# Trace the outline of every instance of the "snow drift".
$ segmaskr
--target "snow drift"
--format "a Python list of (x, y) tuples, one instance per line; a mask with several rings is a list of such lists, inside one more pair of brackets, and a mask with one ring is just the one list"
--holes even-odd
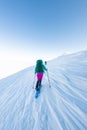
[(31, 87), (35, 86), (34, 77), (34, 67), (30, 67), (4, 79), (0, 80), (0, 130), (87, 130), (87, 51), (77, 53), (63, 56), (61, 56), (51, 61), (49, 61), (47, 66), (48, 68), (51, 85), (51, 88), (49, 88), (48, 80), (47, 78), (47, 74), (45, 73), (42, 83), (42, 87), (40, 95), (36, 100), (35, 97), (35, 90)]

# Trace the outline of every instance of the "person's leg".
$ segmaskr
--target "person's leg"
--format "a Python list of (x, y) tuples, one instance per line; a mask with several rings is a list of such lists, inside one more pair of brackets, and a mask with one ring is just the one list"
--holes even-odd
[(36, 88), (38, 88), (38, 86), (41, 86), (41, 82), (43, 77), (43, 73), (37, 73), (37, 81)]
[(41, 85), (41, 80), (39, 80), (38, 83), (38, 87), (42, 86)]
[(43, 73), (38, 73), (37, 76), (39, 82), (41, 85), (41, 82), (43, 77)]
[(35, 89), (37, 90), (39, 85), (39, 81), (37, 79), (36, 88)]
[(43, 77), (43, 73), (37, 73), (37, 78), (40, 82), (41, 81)]
[(39, 80), (39, 84), (41, 87), (41, 80)]

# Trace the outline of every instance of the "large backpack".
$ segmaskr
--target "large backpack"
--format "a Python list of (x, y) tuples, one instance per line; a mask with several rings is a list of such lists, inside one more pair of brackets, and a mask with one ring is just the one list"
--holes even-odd
[(36, 65), (35, 72), (38, 73), (40, 72), (41, 73), (45, 72), (44, 71), (43, 65), (43, 61), (41, 60), (37, 60)]

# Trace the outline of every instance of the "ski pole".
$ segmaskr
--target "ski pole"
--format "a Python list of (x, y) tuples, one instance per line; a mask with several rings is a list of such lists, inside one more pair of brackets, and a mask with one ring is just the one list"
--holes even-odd
[[(48, 79), (49, 87), (51, 87), (49, 76), (49, 74), (47, 70), (47, 75)], [(45, 65), (47, 65), (47, 61), (45, 61)]]
[(32, 88), (34, 89), (35, 80), (35, 76), (34, 74), (33, 83), (33, 87)]
[(51, 87), (49, 76), (49, 74), (47, 70), (47, 75), (48, 79), (49, 87)]

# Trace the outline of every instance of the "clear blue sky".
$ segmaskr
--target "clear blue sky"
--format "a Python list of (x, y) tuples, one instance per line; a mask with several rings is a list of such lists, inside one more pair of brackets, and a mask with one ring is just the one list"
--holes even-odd
[(10, 59), (15, 59), (17, 58), (23, 60), (23, 59), (30, 60), (30, 61), (38, 58), (51, 59), (66, 51), (74, 52), (87, 49), (87, 0), (0, 0), (0, 52), (1, 58), (3, 55), (3, 59), (7, 58)]

